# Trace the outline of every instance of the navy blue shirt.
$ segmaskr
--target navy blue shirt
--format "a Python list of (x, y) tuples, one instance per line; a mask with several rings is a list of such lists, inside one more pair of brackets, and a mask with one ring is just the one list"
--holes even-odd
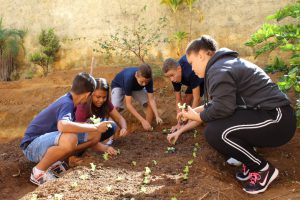
[(151, 79), (149, 83), (145, 86), (143, 86), (139, 85), (135, 76), (135, 75), (139, 68), (125, 68), (115, 76), (115, 77), (112, 81), (111, 87), (113, 88), (111, 89), (116, 88), (118, 87), (121, 88), (125, 91), (125, 95), (128, 96), (132, 96), (132, 91), (136, 91), (141, 90), (145, 87), (148, 93), (153, 93), (153, 80)]
[(174, 89), (174, 91), (179, 92), (180, 92), (182, 84), (187, 86), (186, 94), (192, 94), (192, 90), (197, 87), (200, 86), (200, 96), (203, 96), (204, 90), (204, 79), (197, 76), (192, 69), (192, 67), (188, 62), (185, 54), (184, 56), (182, 56), (178, 62), (179, 63), (182, 70), (182, 78), (180, 83), (178, 83), (172, 82)]
[(39, 113), (32, 121), (27, 128), (25, 132), (25, 134), (20, 146), (23, 150), (24, 148), (24, 143), (30, 142), (34, 140), (36, 138), (47, 133), (58, 131), (57, 126), (58, 121), (63, 120), (74, 121), (75, 107), (70, 93), (68, 93), (58, 99), (46, 108)]

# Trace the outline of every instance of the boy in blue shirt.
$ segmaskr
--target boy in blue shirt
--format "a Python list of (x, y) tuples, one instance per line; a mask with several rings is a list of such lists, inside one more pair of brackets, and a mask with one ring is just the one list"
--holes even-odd
[[(116, 109), (120, 111), (120, 110), (124, 109), (124, 96), (126, 106), (130, 113), (132, 113), (140, 122), (145, 130), (151, 130), (152, 128), (151, 123), (155, 114), (157, 124), (162, 123), (162, 119), (160, 118), (158, 113), (156, 104), (153, 93), (153, 87), (152, 72), (151, 67), (147, 64), (143, 64), (137, 68), (126, 68), (117, 74), (113, 80), (111, 85), (112, 89), (112, 103)], [(146, 110), (145, 112), (146, 116), (145, 118), (139, 114), (132, 104), (132, 97), (142, 105)]]
[[(107, 130), (107, 124), (110, 122), (104, 122), (97, 124), (85, 124), (72, 122), (74, 121), (75, 108), (79, 104), (85, 103), (87, 99), (96, 88), (96, 81), (92, 76), (86, 73), (80, 73), (74, 78), (71, 91), (58, 99), (53, 103), (38, 114), (29, 125), (21, 142), (20, 146), (25, 156), (31, 161), (38, 164), (33, 169), (31, 174), (30, 181), (36, 185), (40, 185), (47, 181), (55, 179), (53, 168), (53, 165), (59, 165), (60, 172), (65, 171), (64, 167), (60, 161), (66, 159), (74, 153), (85, 149), (94, 145), (99, 141), (101, 134)], [(89, 132), (89, 138), (87, 142), (79, 145), (77, 145), (77, 134), (83, 132)]]
[[(163, 65), (162, 71), (167, 78), (169, 78), (172, 83), (174, 89), (176, 104), (176, 109), (179, 114), (180, 110), (178, 106), (177, 107), (178, 103), (182, 104), (185, 103), (188, 105), (192, 105), (192, 109), (193, 108), (200, 106), (201, 100), (201, 96), (203, 96), (204, 90), (204, 79), (200, 78), (193, 72), (192, 67), (187, 60), (186, 55), (183, 55), (178, 62), (171, 58), (166, 59)], [(170, 129), (173, 135), (179, 135), (200, 125), (194, 121), (195, 122), (190, 122), (182, 126), (179, 122)], [(181, 86), (183, 85), (187, 86), (184, 98), (181, 97)]]

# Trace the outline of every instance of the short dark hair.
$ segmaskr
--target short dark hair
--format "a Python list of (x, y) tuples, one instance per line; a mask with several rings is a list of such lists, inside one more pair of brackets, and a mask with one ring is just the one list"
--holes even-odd
[(217, 43), (212, 37), (207, 35), (203, 35), (203, 36), (190, 42), (186, 50), (186, 54), (189, 55), (193, 52), (196, 53), (197, 53), (201, 50), (213, 51), (214, 53), (217, 49)]
[(163, 73), (167, 73), (169, 70), (173, 69), (177, 69), (178, 65), (179, 67), (180, 65), (176, 60), (172, 58), (169, 58), (164, 61), (162, 69)]
[(147, 79), (151, 79), (152, 77), (152, 70), (150, 66), (151, 65), (145, 64), (143, 64), (139, 66), (138, 75), (139, 75)]
[(71, 89), (71, 91), (78, 95), (83, 94), (88, 92), (92, 92), (95, 90), (96, 86), (96, 81), (93, 76), (85, 72), (80, 72), (82, 73), (77, 74), (74, 79), (73, 82)]

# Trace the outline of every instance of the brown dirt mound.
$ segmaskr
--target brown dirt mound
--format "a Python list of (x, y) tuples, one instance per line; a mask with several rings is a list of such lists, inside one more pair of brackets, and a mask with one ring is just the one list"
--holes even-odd
[[(237, 168), (225, 165), (223, 158), (207, 145), (202, 135), (203, 127), (199, 128), (195, 138), (193, 132), (182, 135), (176, 146), (176, 152), (172, 154), (165, 153), (168, 146), (165, 135), (161, 133), (162, 128), (169, 128), (174, 120), (174, 99), (171, 89), (171, 85), (161, 78), (155, 80), (155, 93), (158, 103), (159, 111), (166, 123), (160, 127), (156, 127), (155, 132), (149, 133), (142, 132), (141, 126), (128, 113), (124, 114), (134, 133), (127, 137), (118, 139), (113, 145), (121, 150), (121, 154), (106, 161), (99, 155), (89, 151), (85, 153), (79, 166), (72, 167), (63, 177), (37, 188), (28, 181), (33, 164), (26, 160), (19, 147), (20, 139), (27, 125), (36, 114), (54, 100), (66, 92), (73, 77), (79, 70), (55, 72), (46, 78), (43, 78), (6, 83), (0, 83), (0, 90), (1, 94), (0, 105), (0, 199), (19, 199), (24, 195), (23, 199), (30, 199), (34, 193), (40, 199), (54, 199), (54, 194), (62, 194), (65, 199), (145, 199), (170, 199), (174, 197), (185, 200), (202, 199), (265, 199), (269, 200), (280, 199), (300, 199), (300, 166), (297, 162), (300, 158), (300, 140), (299, 129), (293, 140), (288, 144), (279, 148), (258, 149), (258, 151), (262, 154), (280, 170), (280, 176), (264, 194), (253, 196), (245, 194), (241, 189), (241, 184), (233, 177)], [(111, 68), (104, 68), (96, 68), (95, 75), (111, 79), (121, 68)], [(182, 180), (182, 172), (188, 161), (194, 159), (189, 172), (189, 177), (187, 181)], [(147, 166), (151, 169), (150, 183), (143, 186), (144, 171)], [(199, 144), (196, 159), (192, 155), (195, 143)], [(95, 171), (91, 170), (90, 162), (97, 166)], [(140, 190), (145, 188), (144, 193)], [(135, 167), (133, 161), (137, 162)]]

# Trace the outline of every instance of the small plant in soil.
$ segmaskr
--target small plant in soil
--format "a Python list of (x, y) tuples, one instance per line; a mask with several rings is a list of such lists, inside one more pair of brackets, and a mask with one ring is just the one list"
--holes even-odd
[(74, 189), (78, 187), (78, 183), (76, 182), (71, 182), (71, 188)]
[(105, 161), (109, 160), (109, 155), (106, 151), (102, 156)]
[(87, 180), (89, 178), (88, 174), (84, 174), (79, 177), (81, 180)]
[(183, 178), (184, 180), (188, 180), (189, 174), (189, 170), (190, 166), (186, 165), (183, 170)]
[(156, 160), (152, 160), (153, 164), (156, 166), (157, 165), (157, 161)]
[(145, 169), (143, 183), (145, 185), (149, 184), (151, 180), (151, 169), (149, 167), (145, 167)]
[[(187, 103), (182, 104), (178, 103), (178, 107), (181, 111), (181, 112), (185, 111), (187, 107), (186, 104)], [(184, 120), (183, 117), (181, 117), (179, 122), (182, 126), (184, 124)]]
[(91, 170), (94, 171), (96, 170), (96, 165), (94, 163), (90, 163), (91, 167)]
[(172, 197), (171, 200), (177, 200), (177, 197)]
[(166, 134), (171, 133), (171, 129), (164, 128), (162, 131), (163, 134)]
[(136, 164), (136, 161), (132, 161), (131, 164), (134, 166), (136, 166), (137, 162)]
[[(96, 118), (96, 117), (94, 114), (93, 116), (89, 118), (89, 121), (93, 122), (91, 123), (94, 124), (98, 124), (103, 120), (100, 118)], [(109, 122), (109, 124), (107, 124), (107, 128), (112, 128), (112, 126)]]
[(54, 200), (62, 200), (63, 198), (63, 194), (55, 194), (54, 196)]
[(195, 129), (194, 128), (193, 134), (194, 138), (196, 138), (198, 134), (198, 131)]
[(165, 153), (170, 153), (168, 154), (175, 153), (176, 149), (175, 147), (167, 147), (167, 151), (166, 149)]
[(32, 195), (30, 199), (31, 200), (37, 200), (38, 199), (38, 195), (36, 194), (32, 194)]
[(120, 155), (121, 153), (120, 149), (117, 149), (117, 155)]

